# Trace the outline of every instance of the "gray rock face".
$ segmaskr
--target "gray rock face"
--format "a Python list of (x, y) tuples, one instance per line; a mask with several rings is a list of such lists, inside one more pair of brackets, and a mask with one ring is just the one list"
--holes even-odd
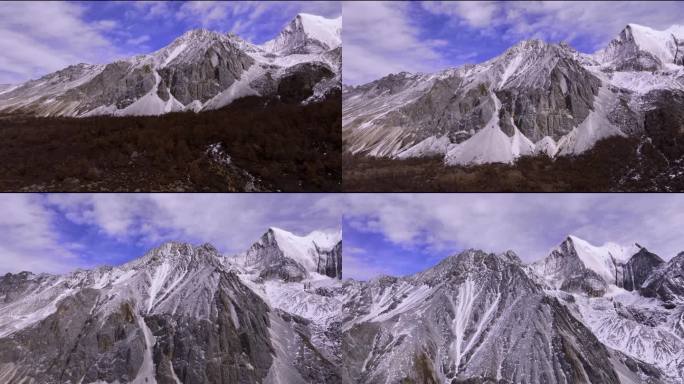
[(329, 250), (321, 249), (316, 245), (316, 249), (319, 255), (317, 266), (318, 273), (334, 278), (342, 279), (342, 242), (340, 241), (335, 246), (335, 247)]
[[(582, 122), (591, 112), (601, 81), (581, 64), (575, 52), (566, 46), (546, 44), (538, 40), (531, 40), (520, 43), (496, 58), (477, 66), (468, 66), (443, 71), (434, 75), (412, 75), (403, 73), (388, 76), (372, 83), (348, 90), (343, 97), (343, 108), (352, 116), (358, 116), (357, 121), (346, 122), (349, 132), (348, 142), (354, 147), (355, 142), (365, 141), (367, 137), (359, 137), (366, 129), (357, 131), (353, 128), (374, 117), (374, 126), (401, 127), (404, 131), (394, 151), (398, 151), (432, 136), (448, 136), (451, 143), (461, 142), (464, 138), (457, 138), (461, 132), (471, 135), (483, 128), (494, 114), (498, 113), (501, 129), (509, 136), (513, 136), (515, 127), (534, 142), (548, 136), (557, 141)], [(386, 112), (369, 103), (375, 98), (391, 105), (393, 96), (405, 102), (381, 116), (366, 116), (362, 111)], [(497, 110), (492, 94), (501, 102), (501, 108)], [(367, 142), (366, 147), (370, 151), (375, 145)], [(379, 155), (390, 154), (384, 151)]]
[(623, 280), (622, 288), (630, 291), (639, 290), (642, 285), (652, 273), (656, 269), (665, 263), (659, 256), (648, 251), (643, 247), (639, 252), (632, 256), (628, 262), (624, 265)]
[(151, 66), (136, 67), (131, 62), (119, 61), (105, 66), (103, 71), (87, 83), (66, 92), (61, 98), (65, 102), (87, 100), (81, 107), (79, 111), (88, 111), (100, 105), (115, 105), (120, 109), (125, 108), (144, 95), (150, 92), (156, 83), (154, 74)]
[(235, 275), (229, 274), (221, 277), (214, 302), (215, 308), (207, 321), (198, 321), (181, 316), (170, 314), (158, 314), (146, 318), (146, 322), (157, 339), (154, 350), (154, 360), (157, 382), (175, 384), (174, 375), (183, 383), (261, 383), (267, 375), (273, 360), (269, 330), (268, 307), (259, 297), (244, 286)]
[[(489, 254), (471, 250), (447, 259), (428, 271), (404, 279), (379, 279), (357, 288), (346, 309), (350, 317), (357, 319), (346, 326), (343, 342), (346, 383), (430, 383), (499, 382), (554, 383), (595, 382), (620, 383), (611, 363), (611, 354), (582, 323), (578, 321), (554, 298), (546, 297), (541, 287), (528, 278), (520, 263), (507, 256)], [(378, 298), (392, 296), (392, 301), (377, 302)], [(375, 309), (370, 313), (371, 302)]]
[(648, 297), (658, 297), (671, 305), (681, 304), (684, 303), (684, 251), (656, 269), (642, 285), (641, 293)]
[(574, 274), (565, 279), (561, 285), (560, 289), (567, 292), (585, 294), (592, 297), (601, 297), (607, 292), (608, 285), (604, 279), (593, 271), (585, 269), (579, 273)]
[[(254, 59), (232, 44), (230, 40), (221, 38), (217, 33), (213, 41), (207, 43), (207, 48), (190, 60), (183, 60), (163, 68), (158, 72), (162, 80), (160, 91), (166, 90), (185, 106), (196, 99), (203, 103), (220, 93), (239, 79), (242, 73), (254, 64)], [(163, 101), (168, 100), (168, 96), (159, 95)]]
[(16, 274), (9, 273), (4, 276), (0, 277), (0, 301), (7, 304), (27, 295), (39, 287), (43, 283), (46, 281), (53, 280), (54, 276), (46, 274), (36, 275), (28, 271), (24, 271)]
[(613, 62), (612, 68), (617, 71), (654, 71), (661, 68), (663, 63), (659, 59), (649, 52), (641, 50), (635, 40), (633, 33), (633, 27), (629, 25), (621, 31), (616, 39), (612, 40), (606, 48), (605, 60)]
[(542, 87), (510, 87), (497, 92), (497, 96), (502, 103), (503, 107), (499, 115), (502, 131), (513, 137), (513, 123), (527, 137), (534, 142), (538, 141), (547, 136), (557, 141), (581, 123), (589, 114), (593, 108), (594, 99), (601, 84), (600, 80), (571, 57), (565, 57), (562, 48), (553, 46), (549, 49), (556, 50), (560, 59), (552, 69)]

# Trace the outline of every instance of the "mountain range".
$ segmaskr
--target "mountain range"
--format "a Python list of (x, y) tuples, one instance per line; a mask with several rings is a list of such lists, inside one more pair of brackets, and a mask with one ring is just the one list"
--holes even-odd
[(661, 31), (635, 24), (629, 24), (603, 49), (593, 54), (579, 52), (566, 43), (554, 44), (535, 39), (522, 41), (495, 58), (479, 64), (446, 69), (435, 73), (405, 73), (392, 74), (367, 84), (343, 87), (343, 138), (347, 152), (375, 157), (405, 158), (440, 156), (446, 165), (494, 163), (511, 163), (520, 156), (544, 154), (553, 157), (578, 154), (591, 149), (598, 140), (613, 136), (636, 137), (658, 141), (677, 141), (670, 120), (664, 122), (663, 115), (683, 117), (684, 73), (684, 26), (676, 25)]
[(340, 231), (315, 231), (303, 237), (278, 228), (269, 228), (248, 250), (233, 256), (222, 256), (213, 246), (169, 242), (124, 265), (77, 271), (62, 276), (24, 272), (0, 276), (0, 382), (12, 383), (496, 383), (680, 383), (684, 375), (684, 252), (667, 261), (638, 244), (626, 247), (611, 243), (599, 247), (570, 235), (542, 260), (526, 264), (512, 251), (496, 254), (471, 249), (448, 257), (430, 269), (405, 277), (381, 276), (368, 281), (342, 280), (342, 239)]
[[(24, 272), (0, 277), (0, 383), (285, 383), (336, 382), (339, 360), (326, 323), (330, 313), (339, 311), (339, 302), (325, 292), (341, 278), (341, 268), (325, 268), (341, 259), (341, 232), (317, 231), (303, 237), (272, 227), (244, 254), (224, 258), (212, 245), (195, 246), (183, 243), (169, 242), (124, 265), (77, 271), (61, 276)], [(312, 286), (302, 290), (303, 282)], [(272, 272), (281, 267), (281, 273)]]
[(18, 113), (42, 116), (60, 116), (79, 117), (99, 115), (158, 115), (170, 112), (207, 110), (220, 108), (241, 97), (253, 95), (268, 97), (275, 96), (286, 102), (307, 103), (320, 99), (333, 90), (340, 89), (341, 69), (341, 17), (334, 19), (300, 13), (275, 38), (261, 45), (252, 44), (233, 34), (223, 34), (203, 29), (189, 30), (165, 47), (149, 54), (131, 57), (107, 64), (77, 64), (22, 84), (0, 86), (0, 113)]

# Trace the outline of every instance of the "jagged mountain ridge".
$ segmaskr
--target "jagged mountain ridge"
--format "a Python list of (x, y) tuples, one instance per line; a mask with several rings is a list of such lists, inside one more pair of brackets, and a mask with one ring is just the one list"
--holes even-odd
[[(274, 278), (252, 278), (260, 272), (235, 263), (235, 258), (220, 255), (211, 245), (194, 246), (182, 243), (169, 242), (122, 266), (82, 270), (61, 276), (45, 274), (37, 275), (26, 272), (0, 277), (0, 378), (3, 383), (36, 382), (92, 383), (302, 383), (336, 383), (339, 379), (335, 357), (335, 340), (322, 330), (323, 315), (302, 310), (307, 305), (328, 307), (327, 312), (340, 312), (324, 292), (338, 285), (338, 280), (312, 272), (306, 280), (312, 290), (302, 290), (303, 283), (290, 283)], [(288, 300), (288, 305), (277, 305), (284, 300)]]
[(315, 272), (328, 277), (342, 279), (342, 237), (340, 231), (332, 232), (315, 231), (305, 236), (298, 236), (278, 228), (273, 227), (268, 230), (250, 249), (236, 258), (237, 262), (246, 267), (259, 269), (261, 278), (268, 278), (276, 276), (284, 281), (300, 281), (310, 276), (310, 273)]
[[(499, 56), (480, 64), (448, 69), (432, 74), (393, 74), (367, 84), (343, 88), (343, 136), (348, 152), (374, 156), (401, 158), (429, 156), (442, 156), (447, 164), (474, 164), (494, 162), (510, 163), (520, 156), (545, 153), (551, 157), (576, 154), (590, 149), (596, 141), (606, 137), (644, 134), (644, 111), (657, 107), (662, 97), (657, 91), (684, 93), (684, 67), (674, 57), (684, 37), (684, 29), (676, 26), (662, 32), (630, 24), (607, 48), (592, 55), (579, 53), (567, 44), (549, 44), (539, 40), (522, 41)], [(642, 62), (650, 57), (649, 65), (628, 64)], [(672, 34), (675, 39), (662, 40), (667, 34)]]
[(285, 28), (277, 38), (262, 45), (254, 45), (233, 34), (223, 34), (202, 29), (188, 31), (163, 48), (150, 54), (132, 57), (104, 65), (77, 64), (35, 80), (0, 91), (0, 113), (27, 113), (43, 116), (151, 115), (190, 110), (195, 112), (222, 107), (241, 97), (252, 95), (279, 97), (287, 102), (312, 102), (324, 97), (327, 93), (340, 88), (341, 47), (340, 32), (341, 18), (330, 19), (308, 14), (298, 14)]
[(570, 236), (542, 260), (525, 266), (512, 251), (497, 255), (471, 250), (447, 258), (438, 265), (424, 272), (402, 278), (382, 277), (366, 282), (348, 282), (345, 286), (347, 298), (344, 305), (343, 344), (347, 358), (344, 375), (347, 382), (361, 383), (390, 382), (452, 383), (538, 382), (587, 383), (605, 382), (628, 383), (677, 383), (684, 377), (683, 342), (684, 297), (681, 292), (684, 281), (680, 255), (666, 262), (637, 244), (625, 248), (613, 243), (596, 246), (575, 236)]
[[(11, 384), (29, 376), (40, 382), (131, 382), (186, 383), (206, 382), (245, 383), (455, 383), (525, 382), (532, 383), (677, 383), (683, 376), (684, 262), (684, 253), (666, 262), (639, 245), (625, 247), (610, 243), (598, 247), (575, 236), (570, 236), (538, 263), (524, 264), (512, 250), (498, 255), (472, 249), (449, 257), (426, 271), (402, 278), (383, 276), (364, 283), (321, 274), (312, 256), (327, 257), (326, 251), (314, 255), (313, 250), (341, 248), (339, 231), (316, 231), (302, 237), (277, 228), (269, 228), (249, 250), (236, 256), (222, 256), (212, 247), (170, 242), (121, 267), (107, 267), (60, 276), (23, 273), (0, 277), (0, 379)], [(294, 263), (307, 273), (293, 280), (288, 268)], [(605, 290), (582, 290), (596, 281), (603, 282)], [(272, 266), (283, 266), (285, 273), (261, 273)], [(41, 356), (29, 369), (28, 358)], [(263, 255), (265, 263), (254, 263)]]

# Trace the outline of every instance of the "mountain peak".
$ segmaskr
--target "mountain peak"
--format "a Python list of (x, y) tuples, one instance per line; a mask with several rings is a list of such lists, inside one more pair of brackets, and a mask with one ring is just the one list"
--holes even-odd
[(305, 13), (299, 13), (290, 21), (275, 39), (269, 41), (263, 44), (263, 48), (268, 51), (281, 55), (288, 54), (298, 54), (319, 53), (339, 47), (341, 44), (341, 16), (334, 19), (330, 19), (320, 16), (313, 15)]

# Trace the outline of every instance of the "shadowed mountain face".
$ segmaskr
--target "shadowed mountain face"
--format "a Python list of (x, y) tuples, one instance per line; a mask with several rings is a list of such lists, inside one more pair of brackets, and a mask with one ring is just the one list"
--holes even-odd
[(105, 267), (59, 276), (24, 272), (0, 277), (0, 380), (4, 383), (48, 382), (77, 383), (355, 383), (679, 383), (684, 375), (681, 316), (684, 312), (682, 254), (666, 262), (640, 246), (622, 247), (611, 243), (598, 247), (571, 235), (543, 260), (526, 266), (512, 250), (498, 255), (472, 249), (449, 257), (427, 271), (400, 278), (385, 276), (365, 282), (341, 279), (341, 233), (333, 231), (315, 231), (303, 237), (272, 227), (246, 251), (234, 256), (222, 256), (212, 246), (166, 243), (138, 259), (118, 267)]
[[(552, 157), (578, 154), (591, 149), (598, 140), (613, 136), (634, 137), (651, 136), (654, 129), (645, 129), (645, 123), (660, 119), (671, 119), (684, 105), (674, 99), (667, 103), (659, 99), (658, 92), (684, 92), (684, 68), (676, 57), (680, 42), (684, 37), (684, 26), (674, 26), (664, 31), (656, 31), (647, 27), (630, 24), (604, 49), (592, 55), (581, 53), (566, 44), (551, 44), (538, 40), (521, 41), (499, 56), (483, 63), (453, 68), (430, 74), (392, 74), (370, 83), (353, 87), (343, 87), (343, 135), (347, 151), (353, 154), (397, 159), (440, 156), (447, 165), (495, 163), (511, 163), (520, 156), (542, 154)], [(655, 110), (658, 116), (644, 117)]]

